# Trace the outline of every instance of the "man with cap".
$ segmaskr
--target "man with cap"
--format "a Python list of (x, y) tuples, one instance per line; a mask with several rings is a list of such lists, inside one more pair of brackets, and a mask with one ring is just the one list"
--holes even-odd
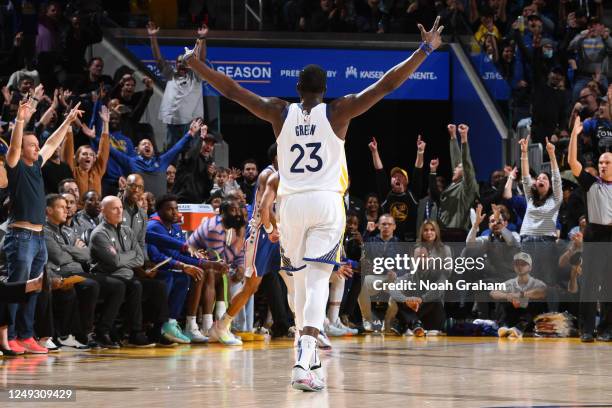
[(200, 132), (200, 137), (192, 145), (191, 149), (179, 159), (176, 173), (174, 191), (179, 198), (179, 203), (205, 203), (210, 197), (210, 192), (214, 184), (214, 176), (216, 169), (214, 161), (214, 151), (216, 140), (213, 134), (209, 133), (207, 125), (203, 125)]
[(503, 311), (498, 332), (499, 337), (514, 337), (518, 338), (522, 337), (524, 331), (533, 330), (533, 318), (545, 310), (545, 302), (533, 302), (546, 299), (546, 284), (530, 275), (532, 268), (532, 258), (527, 252), (518, 252), (513, 259), (513, 267), (517, 276), (504, 282), (504, 289), (499, 291), (491, 291), (490, 295), (493, 299), (503, 302), (501, 306)]
[(368, 146), (371, 150), (376, 176), (377, 188), (379, 193), (379, 197), (386, 197), (382, 205), (382, 212), (391, 214), (393, 217), (397, 226), (395, 234), (401, 241), (414, 241), (416, 238), (416, 224), (418, 208), (418, 202), (421, 197), (422, 189), (422, 176), (423, 158), (426, 145), (419, 134), (417, 141), (417, 155), (415, 165), (412, 176), (412, 189), (408, 188), (409, 182), (408, 173), (403, 169), (399, 167), (392, 168), (390, 174), (390, 190), (388, 187), (388, 182), (384, 170), (382, 161), (378, 152), (378, 145), (374, 137)]

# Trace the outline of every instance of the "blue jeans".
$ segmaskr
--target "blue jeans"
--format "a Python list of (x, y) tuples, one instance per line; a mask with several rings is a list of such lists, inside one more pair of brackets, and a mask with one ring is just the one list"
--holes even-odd
[[(17, 229), (9, 228), (5, 238), (4, 248), (3, 249), (6, 255), (8, 275), (8, 282), (15, 282), (24, 281), (38, 277), (42, 273), (47, 260), (47, 251), (44, 236), (34, 234), (30, 231), (22, 229)], [(34, 333), (34, 319), (36, 303), (38, 295), (33, 293), (26, 303), (18, 304), (14, 303), (9, 305), (9, 312), (13, 322), (8, 329), (8, 337), (11, 341), (16, 338), (23, 339), (33, 337)]]

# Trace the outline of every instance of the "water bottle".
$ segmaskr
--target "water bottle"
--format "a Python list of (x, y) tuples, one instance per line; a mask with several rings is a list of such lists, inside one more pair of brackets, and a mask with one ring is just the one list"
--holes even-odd
[(519, 30), (521, 33), (522, 34), (524, 32), (525, 28), (525, 23), (524, 18), (521, 14), (517, 19), (519, 23)]

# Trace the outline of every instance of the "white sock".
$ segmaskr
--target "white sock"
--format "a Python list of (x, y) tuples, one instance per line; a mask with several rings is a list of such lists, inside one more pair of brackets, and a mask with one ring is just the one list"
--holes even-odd
[(186, 330), (198, 329), (198, 326), (196, 320), (196, 316), (186, 316), (186, 320), (185, 327)]
[(215, 309), (214, 311), (216, 320), (220, 320), (225, 313), (226, 311), (226, 303), (223, 301), (216, 301), (215, 304)]
[(227, 328), (229, 329), (231, 325), (233, 319), (234, 318), (226, 313), (224, 313), (221, 319), (219, 319), (222, 326)]
[(300, 366), (305, 369), (309, 369), (314, 354), (316, 350), (316, 345), (317, 341), (314, 337), (307, 335), (302, 335), (299, 340), (298, 345), (298, 354), (296, 364)]
[(330, 291), (329, 294), (329, 305), (327, 313), (327, 317), (329, 318), (331, 324), (334, 324), (338, 320), (340, 307), (342, 299), (344, 293), (344, 289), (345, 281), (341, 277), (332, 274)]
[(210, 330), (213, 324), (213, 318), (212, 314), (204, 314), (203, 317), (203, 330), (207, 331)]
[(174, 319), (170, 318), (168, 321), (168, 323), (172, 324), (176, 324), (178, 322)]

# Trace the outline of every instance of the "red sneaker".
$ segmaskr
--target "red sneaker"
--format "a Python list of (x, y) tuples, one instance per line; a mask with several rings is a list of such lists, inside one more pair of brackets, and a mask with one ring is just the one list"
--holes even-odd
[(33, 354), (46, 354), (48, 353), (48, 349), (39, 345), (32, 337), (31, 338), (20, 340), (18, 340), (18, 343), (24, 348), (26, 353)]
[(17, 354), (24, 354), (26, 350), (25, 349), (25, 348), (21, 346), (17, 340), (9, 340), (8, 343), (10, 349)]

